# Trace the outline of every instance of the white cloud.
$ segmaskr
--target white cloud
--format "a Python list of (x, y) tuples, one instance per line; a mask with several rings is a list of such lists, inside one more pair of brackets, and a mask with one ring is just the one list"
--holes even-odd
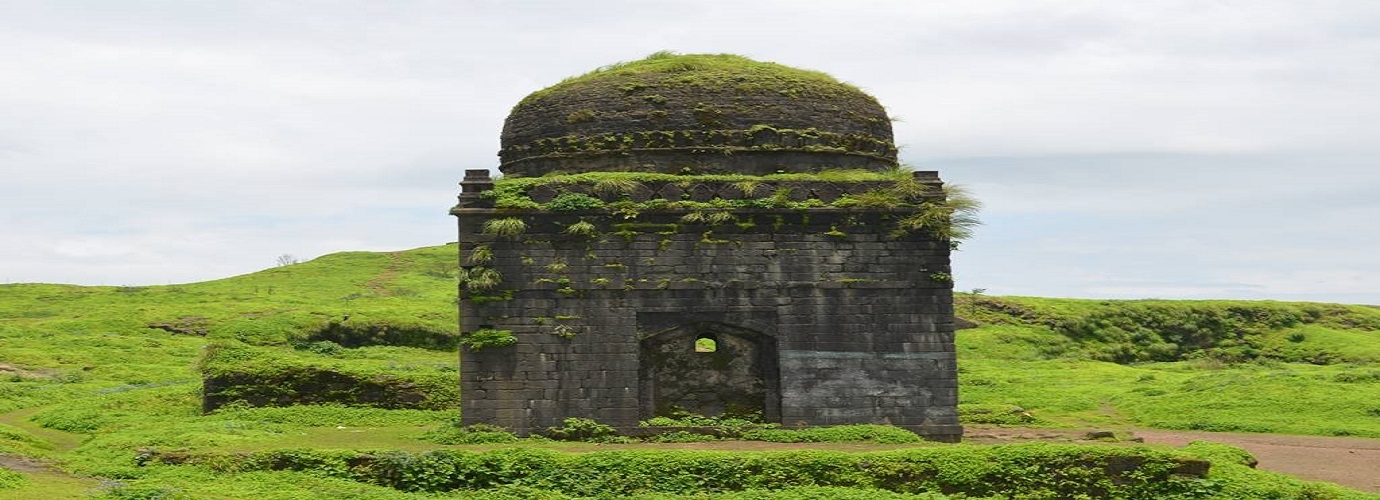
[(493, 167), (503, 116), (522, 95), (595, 67), (663, 50), (735, 53), (828, 72), (875, 93), (902, 121), (896, 127), (906, 160), (971, 187), (987, 204), (987, 224), (957, 258), (960, 284), (1010, 294), (1298, 297), (1374, 302), (1375, 237), (1363, 230), (1379, 217), (1375, 203), (1380, 72), (1380, 4), (1359, 1), (1289, 2), (882, 1), (846, 3), (818, 1), (356, 2), (237, 1), (216, 3), (59, 1), (0, 5), (0, 46), (12, 47), (0, 69), (0, 217), (7, 239), (0, 251), (0, 280), (132, 284), (210, 279), (266, 267), (282, 252), (306, 258), (334, 251), (408, 248), (452, 240), (451, 220), (445, 215), (464, 169)]

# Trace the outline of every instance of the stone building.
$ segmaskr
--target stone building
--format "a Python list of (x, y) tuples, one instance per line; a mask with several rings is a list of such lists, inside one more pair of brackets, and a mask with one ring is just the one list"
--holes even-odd
[(906, 172), (898, 167), (889, 117), (874, 98), (827, 75), (728, 55), (655, 55), (643, 60), (605, 67), (531, 94), (516, 105), (503, 126), (498, 180), (484, 170), (466, 170), (458, 205), (450, 212), (458, 218), (461, 253), (461, 382), (463, 423), (494, 423), (524, 434), (559, 425), (568, 417), (586, 417), (629, 430), (646, 418), (679, 410), (708, 415), (754, 415), (786, 427), (882, 422), (907, 428), (933, 440), (959, 440), (950, 264), (952, 210), (936, 172)]

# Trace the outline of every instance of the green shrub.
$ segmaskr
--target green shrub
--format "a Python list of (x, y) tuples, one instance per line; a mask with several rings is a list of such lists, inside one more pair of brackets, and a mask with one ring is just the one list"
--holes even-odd
[(592, 236), (596, 234), (597, 230), (595, 224), (582, 220), (571, 224), (565, 228), (565, 232), (569, 234), (585, 236)]
[(718, 441), (720, 438), (710, 434), (698, 433), (680, 430), (652, 435), (644, 439), (644, 441), (658, 443), (682, 443)]
[(742, 434), (742, 439), (760, 441), (789, 443), (812, 442), (870, 442), (884, 444), (892, 444), (913, 443), (923, 441), (920, 437), (914, 433), (897, 427), (882, 425), (862, 424), (864, 425), (848, 425), (828, 427), (815, 427), (800, 429), (764, 429), (748, 431)]
[(1223, 485), (1201, 479), (1207, 464), (1177, 453), (1139, 447), (1024, 444), (986, 447), (970, 446), (920, 448), (857, 454), (817, 450), (778, 452), (645, 451), (620, 450), (583, 453), (563, 453), (545, 449), (513, 448), (489, 451), (437, 450), (419, 454), (402, 452), (366, 453), (277, 450), (240, 455), (200, 456), (184, 462), (226, 472), (265, 470), (303, 471), (315, 476), (346, 478), (408, 491), (429, 492), (496, 489), (516, 485), (578, 497), (604, 497), (646, 494), (682, 495), (804, 488), (843, 488), (905, 494), (947, 493), (969, 497), (1068, 498), (1182, 498), (1211, 497)]
[(485, 329), (478, 330), (461, 336), (460, 343), (473, 351), (491, 347), (503, 347), (513, 345), (517, 343), (517, 339), (510, 330), (492, 329)]
[(589, 210), (601, 208), (605, 205), (601, 200), (582, 193), (566, 192), (557, 196), (544, 206), (548, 209), (556, 211), (570, 211)]
[(1244, 449), (1224, 444), (1195, 440), (1182, 448), (1183, 451), (1209, 460), (1215, 464), (1234, 464), (1254, 467), (1259, 463), (1253, 455)]
[(493, 289), (499, 285), (502, 281), (502, 276), (500, 272), (494, 269), (486, 267), (474, 267), (467, 270), (462, 269), (458, 277), (460, 283), (464, 285), (471, 293), (481, 292)]
[(339, 344), (335, 342), (327, 340), (321, 341), (295, 343), (294, 347), (316, 354), (327, 356), (334, 356), (344, 352), (345, 348)]
[(625, 442), (630, 440), (619, 435), (614, 427), (590, 419), (570, 417), (565, 419), (562, 426), (547, 428), (546, 436), (552, 439), (567, 441), (605, 442)]
[(747, 415), (731, 415), (707, 416), (676, 409), (670, 412), (670, 415), (653, 417), (638, 423), (644, 427), (752, 427), (773, 426), (776, 424), (763, 424), (760, 412)]
[(526, 232), (527, 227), (525, 221), (519, 218), (502, 218), (486, 220), (483, 226), (483, 233), (506, 237), (516, 237)]
[(493, 255), (492, 246), (485, 244), (480, 244), (472, 248), (470, 253), (467, 258), (467, 262), (471, 264), (485, 264), (489, 262), (493, 259)]

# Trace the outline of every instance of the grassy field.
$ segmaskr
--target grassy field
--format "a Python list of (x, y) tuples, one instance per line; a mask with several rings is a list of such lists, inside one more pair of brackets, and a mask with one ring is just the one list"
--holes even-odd
[[(329, 461), (301, 470), (231, 470), (205, 465), (158, 465), (147, 458), (165, 454), (235, 456), (289, 449), (348, 450), (420, 454), (437, 449), (492, 450), (514, 445), (441, 445), (427, 439), (438, 429), (449, 429), (457, 412), (453, 402), (425, 409), (392, 409), (329, 404), (256, 409), (236, 403), (202, 414), (203, 375), (309, 366), (362, 376), (443, 380), (456, 375), (456, 247), (448, 245), (387, 253), (348, 252), (238, 277), (201, 283), (142, 287), (86, 287), (44, 284), (0, 285), (0, 466), (0, 498), (429, 498), (448, 494), (413, 492), (348, 479), (329, 468)], [(958, 332), (963, 411), (966, 422), (1052, 427), (1161, 428), (1380, 437), (1380, 309), (1329, 304), (1211, 301), (1107, 301), (959, 295), (958, 314), (982, 326)], [(1278, 498), (1368, 498), (1355, 492), (1301, 482), (1229, 463), (1219, 450), (1211, 450), (1214, 476), (1181, 498), (1231, 498), (1249, 483)], [(945, 498), (937, 493), (908, 494), (834, 485), (780, 485), (779, 498)], [(662, 449), (656, 444), (600, 445), (527, 440), (517, 446), (577, 454), (620, 447)], [(509, 486), (484, 493), (489, 498), (567, 498), (556, 493)], [(940, 447), (941, 445), (823, 444), (819, 447), (855, 451)], [(715, 498), (767, 498), (725, 491)]]
[[(983, 324), (978, 328), (961, 330), (958, 335), (962, 408), (974, 422), (1084, 427), (1099, 426), (1380, 437), (1380, 343), (1380, 308), (1326, 304), (1218, 301), (1107, 301), (959, 295), (958, 314)], [(1152, 325), (1142, 332), (1127, 325)]]

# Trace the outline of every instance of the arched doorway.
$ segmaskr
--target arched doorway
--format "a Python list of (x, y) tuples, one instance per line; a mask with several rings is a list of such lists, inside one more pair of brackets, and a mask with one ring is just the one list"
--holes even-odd
[(641, 419), (668, 415), (678, 410), (709, 416), (759, 417), (768, 422), (780, 422), (779, 376), (775, 339), (759, 332), (722, 323), (705, 321), (682, 325), (647, 334), (641, 341), (640, 377)]

